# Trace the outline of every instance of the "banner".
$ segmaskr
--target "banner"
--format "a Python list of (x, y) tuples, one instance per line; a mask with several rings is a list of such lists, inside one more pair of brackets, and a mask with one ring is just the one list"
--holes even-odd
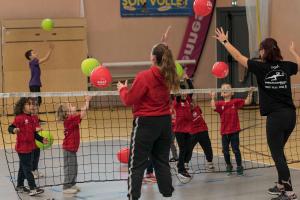
[[(189, 17), (189, 19), (188, 23), (184, 37), (178, 57), (178, 60), (187, 60), (192, 59), (196, 60), (196, 63), (194, 64), (185, 65), (185, 69), (189, 77), (193, 76), (196, 70), (203, 50), (209, 29), (211, 22), (213, 14), (213, 12), (209, 15), (204, 17), (200, 16), (193, 16)], [(214, 11), (216, 0), (211, 0), (213, 7), (213, 11)]]
[(193, 4), (194, 0), (120, 0), (120, 8), (121, 16), (124, 17), (130, 17), (135, 16), (133, 17), (144, 16), (192, 16), (193, 14)]

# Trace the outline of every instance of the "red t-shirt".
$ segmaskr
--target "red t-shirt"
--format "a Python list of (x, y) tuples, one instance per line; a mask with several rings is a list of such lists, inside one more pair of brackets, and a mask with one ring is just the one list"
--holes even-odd
[(133, 110), (133, 114), (135, 117), (144, 116), (157, 116), (170, 115), (170, 92), (165, 83), (165, 79), (161, 72), (159, 68), (153, 65), (150, 69), (138, 73), (130, 89), (123, 87), (120, 91), (120, 98), (123, 103), (127, 106), (132, 106)]
[(190, 134), (194, 134), (202, 132), (209, 130), (208, 129), (207, 125), (202, 115), (202, 111), (200, 107), (199, 106), (195, 106), (192, 110), (192, 118), (191, 129)]
[(29, 153), (33, 151), (36, 147), (34, 134), (36, 130), (36, 128), (40, 126), (39, 125), (38, 120), (35, 119), (35, 116), (32, 116), (28, 114), (22, 113), (24, 114), (17, 115), (14, 120), (13, 124), (15, 127), (20, 129), (20, 131), (17, 135), (15, 148), (18, 153)]
[(222, 135), (231, 134), (240, 131), (240, 126), (238, 113), (238, 109), (242, 108), (244, 106), (245, 102), (245, 100), (243, 99), (232, 99), (228, 102), (222, 101), (215, 102), (216, 109), (214, 110), (220, 114), (221, 122), (221, 133)]
[(174, 132), (187, 133), (189, 133), (191, 129), (191, 125), (192, 117), (191, 113), (190, 100), (188, 99), (185, 101), (176, 102), (176, 98), (173, 102), (173, 107), (175, 111), (176, 115), (175, 125), (174, 128)]
[(81, 121), (81, 118), (79, 114), (75, 114), (77, 115), (69, 115), (64, 121), (64, 133), (65, 137), (63, 141), (63, 149), (64, 149), (71, 152), (77, 152), (79, 147), (80, 141), (80, 136), (79, 125)]

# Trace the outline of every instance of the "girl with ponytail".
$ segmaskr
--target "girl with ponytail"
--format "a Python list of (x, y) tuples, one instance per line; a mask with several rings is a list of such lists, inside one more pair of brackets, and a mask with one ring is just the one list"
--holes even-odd
[[(130, 146), (130, 156), (128, 164), (128, 198), (131, 200), (136, 200), (140, 198), (141, 194), (141, 188), (144, 172), (148, 164), (148, 158), (152, 160), (157, 179), (159, 190), (164, 199), (170, 199), (174, 190), (172, 183), (169, 161), (169, 155), (172, 136), (171, 129), (170, 100), (170, 90), (179, 90), (179, 79), (177, 75), (175, 65), (171, 51), (165, 43), (156, 44), (152, 49), (151, 56), (152, 66), (147, 70), (138, 73), (130, 89), (127, 86), (127, 80), (124, 84), (120, 82), (116, 85), (120, 94), (120, 98), (124, 105), (128, 106), (132, 106), (134, 118), (133, 123), (133, 128)], [(167, 38), (168, 29), (164, 35), (163, 40)]]

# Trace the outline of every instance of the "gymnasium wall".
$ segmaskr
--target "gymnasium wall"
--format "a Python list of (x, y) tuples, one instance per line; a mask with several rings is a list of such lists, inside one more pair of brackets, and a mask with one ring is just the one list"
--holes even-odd
[[(88, 39), (89, 55), (96, 57), (103, 62), (148, 60), (151, 48), (156, 43), (160, 40), (161, 35), (169, 24), (173, 26), (168, 43), (169, 43), (176, 58), (177, 56), (185, 30), (187, 18), (183, 17), (165, 17), (153, 18), (149, 17), (141, 18), (120, 18), (119, 0), (85, 0), (85, 7), (88, 29)], [(80, 0), (37, 0), (15, 1), (0, 0), (0, 19), (42, 18), (48, 17), (53, 18), (66, 18), (79, 17), (80, 4)], [(289, 0), (288, 2), (280, 0), (272, 0), (271, 19), (271, 36), (277, 39), (286, 59), (294, 59), (287, 53), (289, 41), (294, 40), (297, 46), (300, 46), (300, 38), (298, 34), (300, 31), (300, 26), (297, 26), (300, 15), (300, 0)], [(215, 79), (210, 74), (211, 65), (216, 61), (216, 41), (209, 37), (206, 43), (195, 78), (195, 86), (202, 88), (215, 87), (216, 83)], [(217, 6), (222, 7), (231, 6), (231, 0), (217, 0)], [(208, 35), (214, 35), (215, 19), (214, 15), (213, 23)], [(244, 0), (238, 0), (238, 4), (244, 6)], [(300, 77), (293, 79), (295, 83), (300, 82)], [(76, 69), (80, 70), (79, 66), (72, 66)], [(47, 78), (43, 75), (42, 79)], [(19, 60), (24, 58), (15, 58)]]

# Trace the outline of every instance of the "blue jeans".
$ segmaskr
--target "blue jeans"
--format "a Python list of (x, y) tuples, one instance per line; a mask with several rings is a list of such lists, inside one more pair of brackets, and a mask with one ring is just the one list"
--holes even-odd
[(242, 160), (240, 151), (239, 146), (239, 132), (235, 132), (235, 133), (224, 135), (222, 135), (222, 148), (224, 156), (225, 161), (227, 165), (232, 165), (231, 163), (229, 146), (231, 143), (232, 150), (235, 155), (235, 159), (236, 159), (237, 166), (242, 166)]

